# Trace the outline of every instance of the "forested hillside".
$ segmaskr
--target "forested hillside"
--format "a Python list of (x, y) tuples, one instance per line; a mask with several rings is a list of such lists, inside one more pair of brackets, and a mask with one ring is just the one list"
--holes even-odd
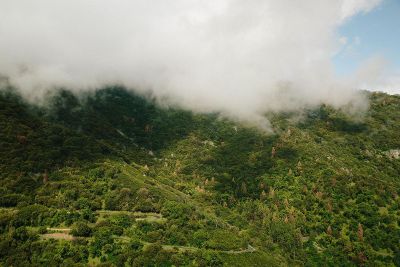
[(0, 94), (0, 266), (278, 266), (381, 266), (400, 266), (400, 96), (392, 96), (381, 93), (368, 93), (370, 108), (362, 118), (354, 118), (341, 111), (325, 105), (298, 113), (266, 114), (273, 126), (274, 134), (222, 118), (217, 114), (197, 114), (172, 108), (160, 107), (149, 97), (135, 95), (119, 87), (110, 87), (85, 95), (78, 96), (63, 90), (49, 96), (43, 105), (28, 104), (11, 88), (4, 88)]

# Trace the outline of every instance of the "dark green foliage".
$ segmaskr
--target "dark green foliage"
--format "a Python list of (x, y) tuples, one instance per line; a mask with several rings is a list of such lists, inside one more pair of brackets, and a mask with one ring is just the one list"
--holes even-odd
[(285, 266), (289, 265), (324, 266), (381, 266), (400, 265), (400, 197), (400, 159), (396, 159), (396, 151), (400, 149), (400, 97), (369, 92), (370, 108), (363, 118), (354, 118), (345, 112), (325, 105), (311, 110), (305, 110), (301, 121), (295, 113), (267, 114), (275, 131), (273, 135), (221, 118), (216, 114), (196, 114), (176, 109), (160, 108), (149, 97), (135, 95), (119, 87), (110, 87), (79, 97), (68, 91), (61, 90), (49, 96), (45, 105), (37, 106), (26, 103), (10, 88), (0, 92), (0, 265), (9, 266), (224, 266)]
[(12, 194), (7, 194), (0, 196), (0, 206), (5, 207), (15, 207), (19, 204), (17, 203), (28, 203), (30, 199), (26, 196), (21, 194), (11, 193)]
[(91, 235), (92, 231), (92, 230), (88, 225), (87, 223), (79, 221), (80, 222), (75, 223), (75, 224), (72, 229), (71, 233), (73, 236), (84, 237), (88, 237)]

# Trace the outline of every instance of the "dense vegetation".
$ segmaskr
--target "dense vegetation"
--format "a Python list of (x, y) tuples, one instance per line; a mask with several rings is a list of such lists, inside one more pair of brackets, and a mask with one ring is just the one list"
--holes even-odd
[(382, 265), (400, 267), (400, 160), (397, 155), (400, 148), (400, 97), (377, 93), (369, 93), (370, 109), (361, 120), (352, 119), (343, 112), (324, 105), (314, 110), (305, 110), (300, 114), (267, 114), (274, 128), (274, 135), (221, 118), (216, 114), (194, 114), (185, 111), (157, 106), (150, 98), (135, 95), (115, 86), (79, 97), (63, 89), (47, 98), (45, 105), (37, 106), (26, 103), (12, 88), (4, 88), (0, 95), (0, 266), (82, 266), (91, 265), (114, 266), (283, 266), (291, 265), (322, 266)]

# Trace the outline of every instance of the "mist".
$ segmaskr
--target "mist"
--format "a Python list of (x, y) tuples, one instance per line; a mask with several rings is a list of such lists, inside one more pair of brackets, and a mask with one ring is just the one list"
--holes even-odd
[(198, 112), (218, 112), (237, 120), (254, 122), (267, 130), (269, 125), (263, 114), (267, 112), (293, 111), (326, 103), (335, 107), (351, 106), (355, 111), (364, 109), (368, 104), (357, 89), (373, 68), (367, 67), (368, 71), (359, 70), (353, 77), (337, 78), (331, 60), (341, 47), (341, 39), (336, 32), (339, 26), (358, 13), (367, 12), (379, 5), (380, 0), (305, 0), (301, 1), (281, 0), (254, 0), (250, 1), (228, 0), (205, 1), (199, 0), (118, 0), (114, 1), (96, 0), (71, 0), (65, 1), (43, 0), (1, 0), (0, 5), (0, 74), (5, 76), (29, 100), (36, 101), (55, 88), (68, 88), (75, 92), (90, 91), (105, 85), (119, 84), (139, 93), (151, 94), (162, 105), (176, 106)]

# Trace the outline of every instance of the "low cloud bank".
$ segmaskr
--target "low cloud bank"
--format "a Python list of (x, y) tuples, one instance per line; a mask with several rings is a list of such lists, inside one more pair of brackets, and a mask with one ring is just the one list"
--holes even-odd
[(236, 119), (255, 122), (268, 130), (268, 123), (262, 115), (269, 111), (291, 111), (324, 103), (339, 107), (350, 104), (356, 109), (365, 108), (366, 102), (355, 89), (370, 71), (360, 71), (353, 78), (339, 79), (335, 75), (331, 59), (340, 48), (342, 42), (335, 30), (348, 19), (361, 12), (368, 12), (379, 4), (381, 0), (307, 0), (303, 1), (281, 0), (219, 0), (213, 1), (191, 0), (118, 0), (114, 1), (98, 0), (72, 0), (64, 1), (42, 0), (5, 0), (0, 2), (0, 73), (6, 76), (29, 99), (39, 99), (47, 91), (59, 87), (70, 88), (74, 91), (93, 90), (107, 84), (120, 84), (142, 93), (150, 93), (160, 102), (200, 112), (219, 112)]

